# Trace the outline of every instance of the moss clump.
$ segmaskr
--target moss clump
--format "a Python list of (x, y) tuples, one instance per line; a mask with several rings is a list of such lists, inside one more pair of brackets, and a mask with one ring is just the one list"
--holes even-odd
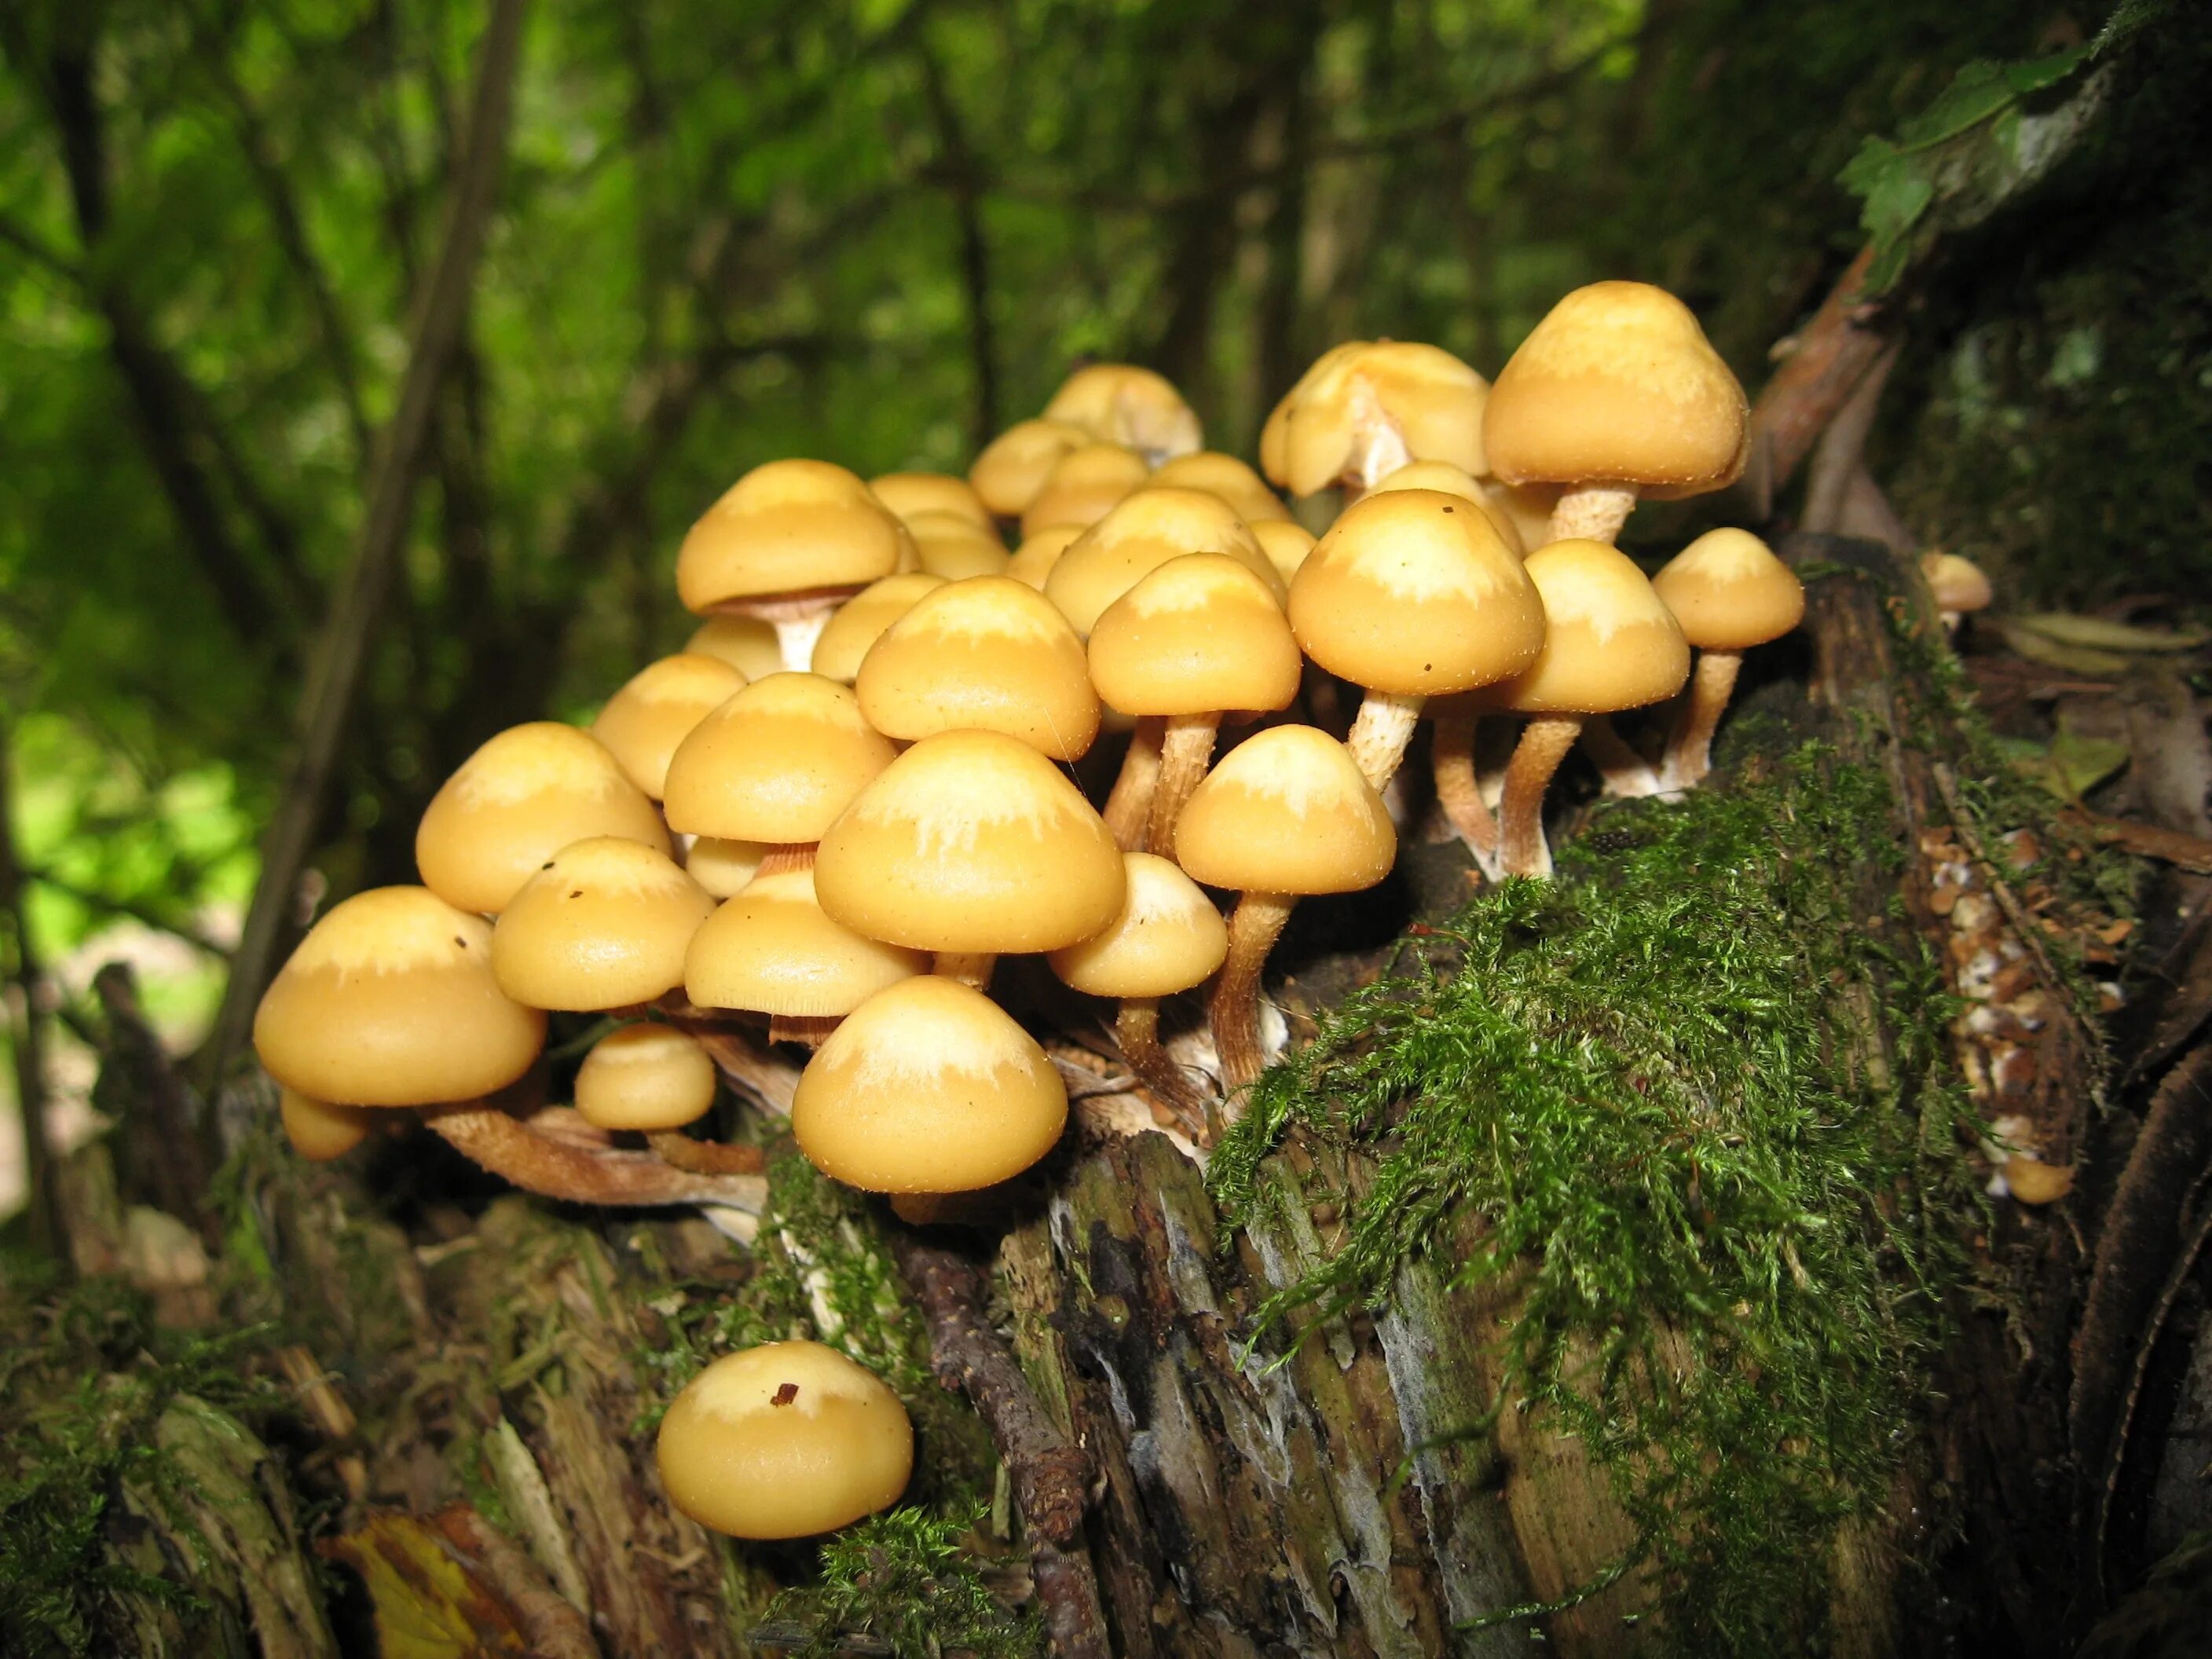
[(753, 1639), (808, 1659), (856, 1651), (889, 1652), (902, 1659), (932, 1659), (946, 1653), (969, 1654), (979, 1659), (1023, 1659), (1042, 1651), (1042, 1632), (1036, 1620), (1012, 1614), (985, 1583), (969, 1540), (976, 1516), (934, 1516), (915, 1509), (897, 1509), (867, 1519), (842, 1532), (823, 1547), (820, 1582), (776, 1598), (768, 1626), (753, 1632)]
[[(1336, 1255), (1263, 1309), (1263, 1323), (1304, 1304), (1334, 1310), (1378, 1300), (1409, 1257), (1444, 1257), (1459, 1285), (1509, 1280), (1520, 1297), (1498, 1409), (1526, 1408), (1583, 1441), (1608, 1469), (1657, 1574), (1665, 1644), (1698, 1655), (1806, 1651), (1819, 1643), (1830, 1587), (1819, 1547), (1846, 1519), (1875, 1513), (1912, 1438), (1944, 1286), (1960, 1268), (1946, 1212), (1973, 1201), (1960, 1152), (1962, 1097), (1938, 1077), (1941, 1030), (1952, 1009), (1933, 963), (1890, 949), (1859, 925), (1851, 902), (1869, 857), (1896, 859), (1887, 791), (1880, 775), (1810, 744), (1778, 762), (1748, 764), (1733, 790), (1615, 807), (1564, 859), (1556, 883), (1510, 882), (1481, 894), (1432, 937), (1409, 941), (1412, 969), (1348, 998), (1311, 1046), (1265, 1075), (1209, 1175), (1231, 1213), (1254, 1218), (1274, 1192), (1261, 1164), (1290, 1126), (1366, 1149), (1375, 1161), (1371, 1185), (1346, 1195)], [(1893, 1039), (1878, 1048), (1872, 1010)]]

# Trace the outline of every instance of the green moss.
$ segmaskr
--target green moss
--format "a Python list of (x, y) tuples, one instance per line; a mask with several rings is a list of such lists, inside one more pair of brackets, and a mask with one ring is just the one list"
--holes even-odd
[[(1412, 969), (1352, 996), (1326, 1018), (1317, 1042), (1266, 1074), (1209, 1176), (1232, 1215), (1261, 1215), (1273, 1190), (1265, 1160), (1291, 1127), (1363, 1148), (1374, 1161), (1371, 1186), (1346, 1195), (1337, 1253), (1263, 1310), (1263, 1323), (1305, 1304), (1332, 1310), (1379, 1300), (1408, 1257), (1439, 1256), (1459, 1285), (1507, 1280), (1519, 1296), (1518, 1318), (1502, 1334), (1508, 1378), (1497, 1409), (1530, 1410), (1555, 1431), (1579, 1435), (1609, 1471), (1658, 1575), (1665, 1643), (1698, 1654), (1802, 1651), (1820, 1639), (1829, 1587), (1818, 1543), (1847, 1519), (1875, 1514), (1913, 1437), (1943, 1291), (1962, 1270), (1949, 1216), (1975, 1201), (1960, 1150), (1964, 1098), (1941, 1070), (1941, 1030), (1953, 1011), (1936, 965), (1860, 928), (1851, 900), (1867, 866), (1899, 859), (1882, 777), (1813, 745), (1740, 768), (1735, 787), (1606, 810), (1548, 884), (1512, 881), (1480, 894), (1443, 930), (1408, 942)], [(1892, 1044), (1871, 1040), (1875, 1008)]]
[(781, 1595), (771, 1607), (768, 1627), (754, 1632), (754, 1639), (808, 1659), (854, 1651), (887, 1651), (902, 1659), (932, 1659), (946, 1653), (971, 1654), (978, 1659), (1014, 1659), (1042, 1652), (1042, 1632), (1035, 1619), (1016, 1617), (992, 1592), (979, 1570), (981, 1559), (969, 1546), (977, 1516), (958, 1517), (903, 1507), (878, 1515), (847, 1529), (823, 1547), (820, 1582)]

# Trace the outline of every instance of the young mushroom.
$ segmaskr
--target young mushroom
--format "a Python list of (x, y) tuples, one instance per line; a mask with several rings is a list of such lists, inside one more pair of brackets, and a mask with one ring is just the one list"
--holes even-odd
[(764, 844), (739, 839), (702, 836), (692, 838), (684, 858), (684, 868), (710, 897), (719, 900), (732, 896), (752, 880), (767, 855), (775, 849)]
[(1252, 526), (1268, 521), (1291, 521), (1288, 509), (1251, 466), (1235, 456), (1218, 452), (1200, 451), (1167, 460), (1152, 473), (1150, 485), (1196, 489), (1213, 494), (1227, 502)]
[(331, 1161), (349, 1153), (365, 1140), (376, 1126), (374, 1109), (337, 1105), (313, 1098), (286, 1085), (280, 1089), (279, 1108), (281, 1125), (287, 1139), (299, 1157), (312, 1162)]
[(811, 870), (791, 869), (763, 874), (716, 910), (690, 939), (684, 979), (689, 1000), (697, 1007), (743, 1010), (769, 1015), (771, 1039), (816, 1042), (866, 998), (903, 978), (928, 971), (927, 955), (865, 937), (833, 920), (819, 908)]
[(1986, 574), (1971, 559), (1936, 550), (1921, 555), (1920, 565), (1947, 635), (1956, 635), (1965, 615), (1987, 608), (1994, 599), (1993, 588)]
[(901, 472), (879, 476), (869, 481), (869, 488), (883, 505), (910, 526), (917, 515), (943, 514), (963, 518), (982, 530), (996, 532), (993, 514), (969, 481), (954, 475), (927, 472)]
[(1020, 514), (1019, 527), (1024, 539), (1053, 525), (1071, 524), (1089, 526), (1105, 516), (1115, 505), (1148, 481), (1151, 468), (1133, 449), (1113, 443), (1093, 443), (1066, 453)]
[(718, 1079), (712, 1059), (696, 1039), (668, 1025), (639, 1023), (619, 1028), (594, 1043), (580, 1066), (574, 1085), (574, 1104), (579, 1115), (596, 1129), (642, 1133), (656, 1155), (673, 1168), (700, 1175), (750, 1175), (763, 1169), (763, 1157), (758, 1147), (698, 1140), (679, 1132), (708, 1115), (715, 1097)]
[(1353, 499), (1411, 459), (1442, 459), (1477, 475), (1486, 471), (1482, 421), (1489, 388), (1480, 374), (1448, 352), (1425, 343), (1386, 341), (1343, 343), (1320, 357), (1279, 403), (1263, 427), (1260, 446), (1262, 468), (1268, 478), (1302, 498), (1338, 484)]
[(1140, 453), (1152, 466), (1201, 448), (1202, 434), (1197, 417), (1171, 383), (1153, 371), (1127, 365), (1099, 362), (1079, 369), (1070, 375), (1044, 409), (1043, 418), (1079, 426), (1099, 441), (1122, 445)]
[(633, 842), (601, 836), (565, 847), (520, 889), (501, 915), (491, 933), (491, 967), (503, 993), (526, 1006), (551, 1011), (597, 1012), (644, 1006), (683, 982), (685, 949), (714, 907), (710, 896), (667, 856)]
[(1314, 534), (1293, 520), (1262, 520), (1249, 526), (1262, 551), (1286, 589), (1317, 540)]
[(814, 648), (811, 672), (850, 686), (864, 658), (882, 634), (927, 593), (945, 585), (946, 578), (921, 570), (888, 576), (870, 586), (838, 609), (826, 624)]
[(1495, 493), (1480, 480), (1462, 468), (1444, 460), (1413, 461), (1393, 471), (1373, 486), (1373, 494), (1407, 489), (1425, 489), (1455, 495), (1473, 502), (1482, 511), (1510, 551), (1522, 557), (1533, 544), (1524, 541), (1518, 521), (1499, 502)]
[(1009, 562), (1004, 574), (1042, 592), (1051, 571), (1068, 547), (1085, 532), (1085, 526), (1062, 524), (1042, 526), (1025, 536)]
[(696, 629), (684, 647), (684, 653), (713, 656), (738, 669), (748, 682), (782, 670), (782, 656), (775, 626), (762, 617), (741, 615), (710, 616)]
[(970, 469), (969, 480), (978, 497), (996, 518), (1009, 520), (1022, 518), (1063, 458), (1093, 441), (1089, 432), (1066, 421), (1030, 420), (1015, 424), (986, 447)]
[(1804, 617), (1805, 598), (1802, 581), (1759, 538), (1742, 530), (1723, 528), (1701, 535), (1662, 567), (1651, 580), (1654, 591), (1679, 622), (1688, 644), (1698, 652), (1687, 698), (1674, 726), (1658, 775), (1659, 788), (1671, 792), (1692, 787), (1711, 771), (1711, 744), (1734, 690), (1745, 651), (1773, 641), (1796, 628)]
[(805, 1340), (743, 1349), (714, 1360), (683, 1388), (661, 1419), (655, 1456), (662, 1486), (674, 1508), (709, 1530), (744, 1539), (769, 1540), (809, 1536), (842, 1528), (896, 1503), (910, 1480), (914, 1455), (913, 1425), (897, 1396), (877, 1376), (834, 1349)]
[(1012, 556), (995, 527), (962, 515), (942, 512), (919, 513), (904, 521), (915, 540), (921, 570), (950, 581), (975, 576), (1003, 574)]
[(662, 797), (668, 763), (676, 748), (698, 722), (744, 685), (748, 677), (721, 659), (701, 653), (682, 653), (656, 660), (630, 679), (611, 697), (591, 727), (592, 735), (607, 749), (631, 781), (656, 802)]
[(1748, 407), (1740, 382), (1711, 346), (1690, 309), (1664, 290), (1640, 283), (1608, 281), (1578, 289), (1559, 301), (1515, 352), (1492, 387), (1482, 428), (1490, 471), (1508, 485), (1555, 483), (1566, 486), (1555, 506), (1545, 540), (1586, 539), (1613, 544), (1638, 498), (1672, 500), (1724, 488), (1740, 476), (1747, 450)]

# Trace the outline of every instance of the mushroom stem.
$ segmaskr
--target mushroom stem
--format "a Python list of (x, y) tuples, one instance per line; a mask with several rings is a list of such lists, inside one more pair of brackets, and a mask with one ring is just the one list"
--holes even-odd
[(1580, 735), (1585, 720), (1582, 715), (1542, 715), (1529, 720), (1508, 765), (1500, 810), (1502, 866), (1507, 875), (1548, 878), (1552, 872), (1552, 859), (1543, 830), (1542, 814), (1545, 793), (1553, 775)]
[(1547, 529), (1547, 539), (1554, 542), (1571, 538), (1587, 539), (1613, 545), (1637, 502), (1638, 489), (1634, 484), (1607, 481), (1589, 481), (1569, 486), (1555, 504)]
[(1692, 787), (1711, 771), (1711, 746), (1720, 720), (1730, 700), (1743, 659), (1740, 652), (1709, 649), (1701, 653), (1693, 672), (1688, 695), (1680, 712), (1658, 775), (1659, 788), (1670, 792)]
[[(1230, 919), (1228, 951), (1209, 1005), (1209, 1018), (1220, 1061), (1224, 1091), (1231, 1094), (1254, 1081), (1267, 1063), (1258, 1025), (1258, 1001), (1264, 962), (1297, 902), (1296, 895), (1261, 892), (1243, 893)], [(1224, 1108), (1224, 1121), (1233, 1121), (1237, 1111)]]
[(1402, 432), (1364, 380), (1358, 383), (1353, 421), (1352, 446), (1341, 481), (1344, 505), (1348, 507), (1394, 471), (1408, 464), (1413, 459)]
[(771, 1042), (796, 1042), (810, 1048), (817, 1047), (834, 1031), (842, 1017), (804, 1017), (773, 1015), (769, 1020), (769, 1038)]
[(1426, 697), (1389, 693), (1369, 689), (1345, 743), (1355, 763), (1370, 786), (1380, 793), (1397, 771), (1413, 733)]
[(1174, 1124), (1202, 1144), (1208, 1141), (1209, 1103), (1160, 1043), (1158, 1034), (1158, 998), (1127, 998), (1121, 1003), (1116, 1021), (1116, 1040), (1126, 1063), (1160, 1108)]
[(773, 844), (767, 848), (755, 872), (755, 878), (781, 872), (811, 869), (814, 863), (818, 842)]
[(648, 1132), (647, 1143), (661, 1160), (678, 1170), (700, 1176), (757, 1175), (764, 1169), (764, 1157), (760, 1147), (696, 1139), (678, 1130)]
[(957, 981), (979, 991), (987, 991), (995, 964), (996, 954), (941, 951), (935, 953), (932, 971), (935, 975)]
[(474, 1163), (525, 1191), (559, 1200), (606, 1206), (639, 1206), (693, 1203), (720, 1205), (757, 1213), (765, 1203), (766, 1182), (758, 1174), (702, 1175), (677, 1169), (652, 1152), (593, 1152), (535, 1133), (505, 1112), (470, 1103), (425, 1111), (427, 1125)]
[(1183, 805), (1205, 776), (1215, 746), (1220, 714), (1176, 715), (1169, 719), (1160, 753), (1159, 771), (1153, 794), (1143, 845), (1166, 856), (1172, 856), (1174, 826)]
[(1620, 736), (1609, 716), (1600, 714), (1586, 720), (1580, 738), (1584, 750), (1601, 772), (1604, 793), (1629, 799), (1661, 793), (1665, 787), (1657, 772)]
[(1146, 825), (1161, 765), (1166, 722), (1164, 717), (1151, 716), (1138, 720), (1121, 766), (1101, 814), (1118, 848), (1125, 852), (1146, 850)]
[(1432, 736), (1432, 769), (1437, 796), (1449, 822), (1487, 872), (1494, 866), (1499, 837), (1498, 824), (1483, 797), (1474, 763), (1475, 735), (1479, 716), (1446, 714), (1437, 718)]

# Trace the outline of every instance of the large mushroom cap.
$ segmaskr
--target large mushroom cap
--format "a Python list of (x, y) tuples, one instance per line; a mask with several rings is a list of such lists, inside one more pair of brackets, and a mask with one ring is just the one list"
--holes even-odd
[(1097, 814), (1059, 769), (1031, 746), (1000, 733), (961, 730), (924, 738), (901, 756), (860, 795), (823, 838), (815, 865), (817, 897), (829, 915), (866, 935), (919, 950), (960, 953), (1030, 952), (1057, 949), (1101, 931), (1119, 910), (1126, 883), (1120, 851)]
[(902, 472), (882, 475), (870, 481), (869, 487), (878, 501), (898, 518), (909, 522), (924, 514), (947, 514), (965, 519), (987, 532), (994, 529), (991, 513), (969, 482), (954, 475), (924, 472)]
[(659, 1429), (656, 1459), (662, 1486), (677, 1509), (708, 1529), (742, 1538), (769, 1540), (809, 1536), (841, 1528), (896, 1503), (912, 1475), (912, 1424), (896, 1395), (872, 1374), (836, 1351), (811, 1341), (787, 1341), (748, 1349), (717, 1358), (690, 1381), (671, 1405)]
[(1346, 509), (1302, 563), (1291, 589), (1287, 615), (1300, 645), (1323, 669), (1370, 689), (1403, 696), (1431, 696), (1470, 690), (1514, 676), (1534, 659), (1545, 636), (1545, 608), (1528, 573), (1483, 511), (1468, 500), (1431, 489), (1372, 492)]
[(424, 884), (449, 902), (466, 910), (495, 915), (553, 853), (577, 841), (605, 835), (634, 840), (664, 854), (670, 852), (668, 836), (650, 798), (626, 776), (609, 750), (586, 732), (555, 722), (532, 722), (508, 729), (488, 740), (441, 786), (421, 819), (416, 840), (416, 859)]
[(1522, 674), (1497, 689), (1499, 706), (1528, 714), (1597, 714), (1644, 707), (1675, 695), (1688, 678), (1690, 652), (1680, 627), (1636, 565), (1615, 548), (1594, 541), (1571, 539), (1551, 544), (1531, 555), (1523, 567), (1542, 596), (1549, 624), (1540, 655)]
[(1089, 526), (1102, 519), (1119, 502), (1145, 484), (1151, 474), (1146, 460), (1133, 450), (1114, 443), (1094, 443), (1068, 453), (1057, 465), (1020, 515), (1020, 529), (1024, 538), (1051, 525), (1071, 524)]
[(1799, 625), (1806, 605), (1802, 581), (1758, 537), (1740, 529), (1722, 528), (1701, 535), (1662, 567), (1651, 580), (1655, 592), (1677, 619), (1690, 646), (1701, 649), (1741, 652), (1776, 639)]
[(1396, 833), (1380, 797), (1363, 776), (1342, 743), (1315, 727), (1291, 725), (1264, 729), (1229, 751), (1194, 792), (1176, 824), (1176, 860), (1195, 881), (1237, 890), (1304, 895), (1362, 890), (1384, 879), (1395, 860)]
[(1077, 525), (1050, 525), (1027, 534), (1015, 551), (1004, 574), (1042, 592), (1053, 568), (1069, 546), (1083, 534), (1086, 526)]
[(948, 580), (1002, 574), (1010, 562), (1010, 555), (994, 526), (979, 525), (965, 516), (942, 512), (917, 513), (907, 524), (916, 544), (921, 570)]
[(969, 481), (980, 499), (996, 515), (1011, 518), (1024, 514), (1062, 459), (1092, 441), (1089, 432), (1079, 426), (1061, 421), (1032, 420), (1018, 422), (988, 445), (969, 470)]
[(1274, 590), (1281, 580), (1251, 530), (1231, 506), (1210, 492), (1167, 486), (1141, 489), (1121, 502), (1066, 549), (1047, 577), (1044, 593), (1085, 636), (1101, 613), (1144, 576), (1174, 557), (1200, 552), (1221, 553), (1253, 570)]
[(1101, 363), (1078, 369), (1069, 376), (1045, 408), (1044, 419), (1077, 424), (1101, 441), (1121, 445), (1146, 454), (1155, 463), (1200, 449), (1203, 440), (1198, 419), (1170, 382), (1153, 371), (1129, 365)]
[(1376, 494), (1410, 489), (1429, 489), (1468, 499), (1480, 507), (1510, 550), (1518, 557), (1545, 538), (1540, 536), (1536, 544), (1524, 541), (1518, 521), (1498, 500), (1492, 489), (1467, 471), (1447, 461), (1413, 461), (1393, 471), (1372, 488)]
[(728, 614), (708, 617), (695, 629), (684, 646), (684, 653), (716, 657), (738, 670), (748, 682), (782, 670), (783, 665), (777, 632), (774, 623), (760, 617)]
[(1305, 558), (1317, 542), (1313, 533), (1294, 520), (1266, 520), (1251, 526), (1254, 535), (1286, 591)]
[(712, 1107), (716, 1090), (716, 1071), (704, 1048), (689, 1034), (664, 1024), (641, 1023), (618, 1028), (595, 1043), (581, 1062), (574, 1084), (574, 1105), (586, 1121), (601, 1129), (650, 1133), (678, 1129), (703, 1117)]
[(702, 653), (682, 653), (657, 660), (632, 678), (608, 701), (591, 728), (592, 735), (611, 753), (628, 777), (653, 799), (661, 798), (668, 762), (680, 742), (700, 720), (746, 684), (747, 677), (722, 659)]
[(850, 685), (868, 651), (883, 633), (926, 593), (945, 584), (945, 578), (922, 570), (885, 577), (854, 596), (832, 615), (815, 645), (811, 665), (812, 673)]
[(1133, 715), (1186, 715), (1231, 710), (1273, 710), (1286, 708), (1297, 695), (1304, 663), (1272, 588), (1247, 566), (1219, 554), (1192, 554), (1170, 560), (1145, 576), (1098, 617), (1089, 642), (1090, 674), (1101, 698)]
[(1006, 576), (981, 576), (949, 584), (922, 597), (880, 636), (862, 663), (854, 684), (862, 713), (877, 731), (904, 741), (958, 729), (990, 730), (1015, 737), (1054, 759), (1073, 760), (1086, 753), (1097, 733), (1101, 708), (1090, 678), (1083, 642), (1054, 605), (1036, 589)]
[(1670, 499), (1723, 488), (1740, 475), (1747, 453), (1748, 407), (1740, 382), (1708, 343), (1692, 313), (1673, 295), (1646, 283), (1612, 281), (1587, 285), (1562, 298), (1514, 354), (1492, 390), (1483, 429), (1492, 472), (1509, 484), (1607, 481), (1634, 484), (1648, 497)]
[(647, 1003), (682, 982), (685, 948), (714, 908), (711, 897), (666, 855), (635, 842), (614, 838), (593, 838), (563, 848), (517, 892), (492, 931), (492, 967), (502, 991), (526, 1006), (560, 1011), (598, 1011)]
[(786, 672), (754, 681), (701, 722), (679, 747), (669, 767), (664, 806), (672, 826), (685, 833), (774, 843), (813, 842), (868, 781), (890, 764), (896, 750), (866, 721), (852, 690), (819, 675)]
[(1303, 497), (1328, 487), (1358, 465), (1363, 451), (1379, 442), (1395, 442), (1412, 459), (1445, 460), (1475, 474), (1487, 471), (1481, 429), (1488, 386), (1472, 368), (1439, 348), (1414, 342), (1351, 342), (1334, 347), (1315, 362), (1278, 404), (1263, 428), (1260, 452), (1267, 477)]
[(843, 1016), (874, 992), (929, 969), (927, 956), (862, 936), (827, 916), (817, 900), (811, 869), (788, 869), (757, 877), (745, 890), (720, 906), (691, 939), (685, 973), (687, 996), (697, 1006), (741, 1009), (793, 1018), (823, 1018)]
[(1265, 521), (1290, 520), (1289, 511), (1252, 467), (1237, 457), (1219, 452), (1200, 451), (1167, 460), (1152, 476), (1152, 485), (1196, 489), (1218, 495), (1231, 505), (1253, 527)]
[(264, 994), (254, 1021), (253, 1042), (265, 1068), (281, 1084), (317, 1101), (356, 1106), (414, 1107), (477, 1098), (504, 1088), (526, 1073), (543, 1045), (544, 1015), (512, 1002), (498, 988), (490, 963), (490, 926), (422, 888), (399, 886), (368, 890), (337, 904), (313, 927)]
[(800, 1078), (792, 1104), (792, 1127), (801, 1150), (819, 1170), (849, 1185), (879, 1192), (961, 1192), (990, 1186), (1022, 1172), (1051, 1149), (1065, 1127), (1067, 1097), (1059, 1074), (1039, 1045), (988, 997), (956, 981), (925, 975), (902, 981), (861, 1003), (823, 1044)]
[(795, 459), (769, 462), (749, 472), (727, 491), (689, 532), (678, 555), (677, 578), (679, 597), (688, 610), (702, 613), (726, 603), (860, 586), (913, 563), (915, 550), (903, 526), (854, 473), (828, 462)]
[(1065, 983), (1088, 994), (1113, 998), (1155, 998), (1170, 995), (1198, 985), (1221, 967), (1228, 948), (1227, 927), (1215, 906), (1188, 874), (1164, 857), (1135, 852), (1124, 854), (1127, 895), (1113, 924), (1095, 937), (1050, 954), (1048, 965)]

